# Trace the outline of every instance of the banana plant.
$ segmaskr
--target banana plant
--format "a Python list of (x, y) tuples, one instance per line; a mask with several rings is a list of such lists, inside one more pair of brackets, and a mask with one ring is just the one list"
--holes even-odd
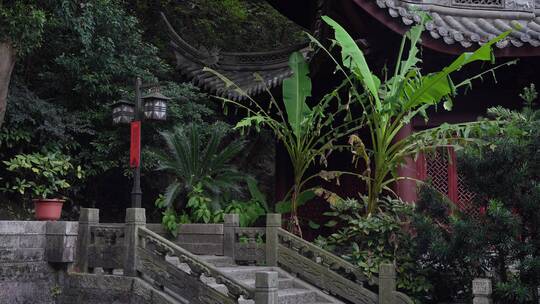
[(422, 14), (422, 22), (412, 27), (403, 37), (397, 58), (393, 75), (383, 81), (375, 74), (371, 70), (361, 49), (343, 27), (326, 15), (322, 19), (333, 29), (335, 36), (332, 46), (339, 46), (341, 58), (334, 57), (330, 49), (326, 48), (311, 35), (310, 40), (324, 51), (335, 63), (337, 72), (342, 74), (353, 103), (359, 105), (362, 109), (366, 128), (369, 132), (369, 142), (365, 143), (359, 136), (353, 135), (349, 140), (356, 164), (362, 162), (366, 169), (362, 174), (362, 180), (366, 183), (367, 193), (363, 197), (367, 202), (367, 215), (377, 211), (377, 205), (384, 192), (392, 192), (391, 185), (404, 178), (397, 176), (397, 168), (404, 164), (407, 157), (415, 157), (420, 152), (441, 147), (453, 147), (457, 149), (468, 143), (481, 144), (480, 140), (475, 139), (470, 136), (472, 130), (490, 122), (485, 121), (456, 124), (444, 124), (438, 127), (415, 133), (403, 139), (398, 138), (398, 132), (416, 116), (421, 116), (428, 120), (426, 112), (430, 107), (441, 107), (447, 110), (451, 110), (454, 98), (462, 87), (472, 88), (472, 81), (480, 79), (501, 67), (516, 63), (510, 61), (476, 74), (459, 83), (453, 83), (451, 76), (472, 62), (494, 62), (493, 45), (509, 35), (510, 31), (505, 32), (484, 44), (475, 51), (461, 54), (451, 64), (439, 71), (424, 75), (420, 65), (422, 61), (419, 55), (419, 45), (427, 16)]
[[(233, 105), (246, 113), (246, 117), (237, 123), (236, 128), (265, 127), (269, 128), (283, 145), (288, 153), (293, 169), (294, 183), (284, 201), (290, 199), (290, 219), (288, 223), (288, 230), (302, 237), (302, 232), (297, 214), (298, 206), (306, 195), (304, 191), (311, 191), (307, 186), (308, 182), (320, 175), (307, 176), (307, 169), (318, 161), (324, 165), (329, 154), (336, 149), (341, 149), (349, 147), (341, 142), (362, 126), (362, 118), (353, 119), (350, 112), (348, 101), (341, 100), (339, 92), (344, 86), (339, 86), (318, 100), (313, 100), (311, 95), (312, 85), (308, 65), (301, 53), (295, 52), (290, 56), (289, 63), (292, 75), (284, 80), (282, 88), (283, 102), (279, 103), (267, 88), (270, 98), (269, 105), (256, 101), (237, 85), (220, 73), (209, 68), (204, 69), (218, 76), (224, 83), (228, 90), (232, 90), (245, 98), (247, 102), (240, 102), (220, 97), (215, 97), (225, 103)], [(260, 80), (260, 76), (254, 76)]]

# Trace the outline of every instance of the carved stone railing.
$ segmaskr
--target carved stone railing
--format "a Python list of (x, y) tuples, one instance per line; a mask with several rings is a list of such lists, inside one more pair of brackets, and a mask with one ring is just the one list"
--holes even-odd
[(262, 264), (266, 262), (266, 249), (265, 240), (266, 232), (264, 227), (255, 227), (243, 228), (237, 227), (235, 230), (235, 261), (240, 263), (247, 262), (247, 263)]
[(124, 261), (125, 249), (124, 239), (125, 235), (124, 224), (99, 224), (90, 226), (90, 241), (87, 248), (88, 252), (88, 267), (91, 269), (101, 268), (108, 273), (112, 273), (114, 269), (122, 269)]
[(82, 208), (79, 221), (79, 227), (77, 245), (77, 254), (75, 266), (75, 270), (82, 272), (94, 272), (100, 268), (107, 273), (111, 273), (116, 269), (124, 269), (124, 260), (126, 252), (125, 239), (125, 224), (111, 224), (99, 222), (99, 209)]
[[(382, 264), (379, 268), (379, 278), (367, 278), (360, 269), (347, 261), (284, 230), (279, 227), (277, 234), (278, 265), (293, 273), (328, 293), (356, 304), (412, 304), (413, 302), (408, 296), (396, 290), (396, 277), (394, 264)], [(363, 284), (378, 285), (378, 294), (366, 288)]]
[(280, 228), (278, 231), (278, 264), (282, 267), (314, 285), (331, 294), (345, 299), (353, 303), (372, 304), (378, 304), (378, 295), (364, 287), (363, 284), (368, 282), (367, 278), (363, 275), (359, 269), (350, 263)]
[[(316, 263), (329, 269), (352, 281), (357, 282), (362, 284), (369, 281), (360, 269), (349, 262), (303, 239), (295, 235), (290, 233), (283, 229), (278, 229), (278, 235), (279, 245), (285, 249), (291, 250), (297, 254), (309, 259)], [(373, 280), (369, 283), (374, 283)]]
[(178, 227), (178, 233), (174, 236), (165, 229), (161, 223), (157, 223), (155, 224), (146, 224), (146, 227), (160, 235), (172, 241), (179, 246), (195, 254), (202, 255), (223, 255), (223, 223), (215, 224), (180, 224)]
[[(255, 289), (246, 286), (233, 278), (227, 277), (214, 266), (201, 260), (201, 259), (170, 241), (144, 227), (139, 227), (138, 234), (137, 258), (138, 260), (136, 267), (138, 273), (145, 277), (150, 278), (156, 287), (162, 290), (171, 290), (175, 293), (183, 296), (189, 301), (208, 303), (236, 303), (242, 297), (247, 300), (255, 297)], [(206, 284), (211, 277), (219, 284), (225, 285), (227, 289), (227, 294), (221, 293)], [(187, 265), (189, 269), (184, 270), (170, 262), (169, 258), (178, 258), (178, 261)]]
[[(103, 268), (107, 273), (111, 273), (116, 269), (122, 269), (125, 276), (137, 277), (151, 282), (158, 288), (176, 298), (185, 298), (180, 302), (201, 303), (238, 303), (239, 299), (253, 299), (256, 304), (277, 304), (277, 271), (261, 271), (256, 273), (255, 288), (248, 286), (224, 273), (212, 264), (205, 262), (202, 258), (146, 227), (145, 209), (129, 207), (126, 211), (126, 224), (99, 224), (99, 210), (82, 208), (79, 226), (76, 270), (83, 272), (92, 272), (97, 268)], [(406, 295), (396, 290), (396, 276), (394, 264), (382, 264), (379, 268), (379, 278), (367, 279), (359, 268), (337, 256), (314, 245), (286, 231), (281, 228), (281, 214), (266, 214), (266, 227), (254, 228), (239, 228), (239, 216), (235, 214), (226, 214), (223, 226), (223, 254), (230, 257), (237, 262), (245, 262), (282, 267), (315, 286), (330, 294), (356, 304), (413, 304), (412, 300)], [(219, 291), (210, 286), (214, 282), (226, 286), (226, 292)], [(378, 285), (378, 293), (374, 293), (374, 285)], [(365, 284), (372, 284), (372, 288), (366, 288)]]

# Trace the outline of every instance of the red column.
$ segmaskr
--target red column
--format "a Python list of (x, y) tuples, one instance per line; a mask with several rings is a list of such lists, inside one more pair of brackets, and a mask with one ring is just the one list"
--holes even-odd
[(448, 196), (451, 201), (457, 204), (459, 204), (458, 186), (457, 163), (455, 151), (452, 147), (448, 147)]
[[(408, 179), (404, 179), (396, 182), (396, 192), (403, 201), (408, 202), (415, 202), (417, 198), (417, 185), (416, 181)], [(412, 157), (407, 157), (404, 164), (397, 169), (398, 176), (402, 177), (406, 177), (416, 179), (417, 177), (417, 172), (416, 167), (417, 165)], [(413, 128), (410, 123), (401, 129), (396, 138), (396, 140), (400, 140), (405, 138), (413, 133)]]

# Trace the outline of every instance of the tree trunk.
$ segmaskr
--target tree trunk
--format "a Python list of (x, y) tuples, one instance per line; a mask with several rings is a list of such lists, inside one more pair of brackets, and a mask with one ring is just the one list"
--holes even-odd
[(10, 42), (0, 42), (0, 129), (3, 124), (7, 105), (7, 99), (9, 86), (12, 72), (14, 67), (15, 61), (15, 50)]

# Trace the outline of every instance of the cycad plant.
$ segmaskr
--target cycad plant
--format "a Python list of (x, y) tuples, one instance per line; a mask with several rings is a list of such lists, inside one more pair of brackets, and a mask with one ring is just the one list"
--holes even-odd
[(493, 45), (510, 34), (510, 30), (484, 44), (475, 51), (463, 53), (448, 66), (437, 72), (423, 74), (418, 46), (428, 15), (422, 15), (422, 22), (412, 27), (403, 37), (397, 58), (393, 75), (385, 78), (383, 82), (371, 71), (363, 53), (354, 40), (341, 26), (329, 17), (323, 17), (324, 21), (335, 31), (335, 38), (332, 45), (340, 48), (341, 58), (337, 59), (318, 41), (310, 36), (311, 41), (319, 46), (336, 63), (336, 71), (342, 74), (345, 78), (343, 85), (347, 86), (352, 103), (360, 106), (365, 120), (364, 125), (369, 132), (369, 140), (366, 145), (359, 136), (352, 136), (349, 141), (356, 160), (364, 163), (366, 169), (361, 178), (366, 183), (367, 193), (364, 197), (367, 202), (367, 214), (377, 211), (377, 205), (384, 192), (391, 192), (391, 185), (404, 178), (397, 176), (397, 168), (405, 163), (406, 157), (413, 157), (420, 152), (441, 147), (450, 147), (459, 148), (466, 143), (482, 143), (470, 136), (471, 130), (491, 122), (484, 121), (449, 125), (445, 124), (438, 127), (418, 132), (403, 139), (398, 138), (398, 132), (416, 116), (421, 116), (428, 120), (426, 112), (429, 108), (438, 107), (451, 111), (453, 99), (457, 94), (459, 89), (464, 87), (471, 88), (473, 80), (480, 79), (487, 74), (502, 66), (516, 63), (511, 61), (489, 69), (458, 83), (452, 81), (451, 75), (473, 62), (482, 61), (494, 62)]
[(179, 197), (185, 198), (196, 189), (212, 199), (211, 203), (217, 207), (223, 195), (230, 192), (239, 190), (239, 182), (245, 178), (245, 174), (240, 173), (231, 162), (244, 149), (245, 141), (235, 140), (226, 145), (223, 144), (225, 133), (217, 128), (211, 128), (209, 138), (205, 141), (200, 130), (196, 125), (191, 125), (185, 128), (177, 127), (172, 131), (162, 132), (161, 134), (167, 146), (167, 153), (159, 155), (159, 165), (158, 170), (166, 171), (173, 176), (173, 180), (166, 190), (161, 207), (174, 207), (176, 202)]

